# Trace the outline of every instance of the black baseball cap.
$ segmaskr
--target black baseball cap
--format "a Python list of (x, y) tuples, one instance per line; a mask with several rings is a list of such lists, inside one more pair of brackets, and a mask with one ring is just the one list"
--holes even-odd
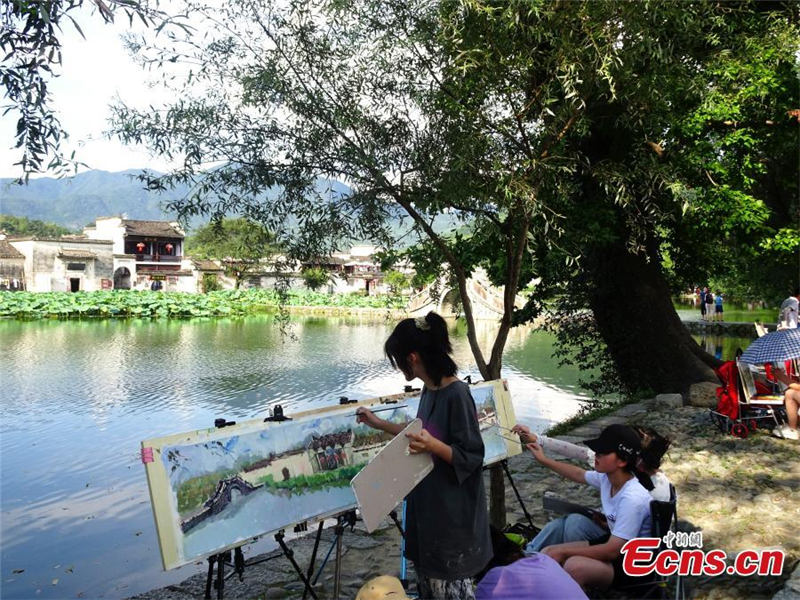
[(634, 429), (626, 425), (620, 424), (612, 424), (602, 430), (599, 437), (592, 439), (584, 440), (584, 444), (597, 453), (602, 454), (614, 452), (623, 460), (631, 460), (637, 456), (641, 449), (641, 441), (639, 436)]

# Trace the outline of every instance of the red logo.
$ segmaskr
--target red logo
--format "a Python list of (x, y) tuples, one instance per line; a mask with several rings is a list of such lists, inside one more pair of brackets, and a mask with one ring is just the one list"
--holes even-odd
[[(783, 550), (776, 549), (759, 551), (747, 550), (740, 552), (729, 566), (726, 552), (720, 549), (705, 551), (700, 548), (687, 548), (673, 549), (670, 544), (674, 538), (673, 534), (661, 540), (657, 538), (637, 538), (630, 540), (622, 547), (623, 567), (625, 573), (632, 576), (642, 576), (654, 573), (663, 576), (679, 575), (684, 576), (695, 575), (718, 576), (724, 574), (745, 576), (758, 575), (781, 575), (785, 557)], [(660, 550), (662, 542), (669, 547)]]

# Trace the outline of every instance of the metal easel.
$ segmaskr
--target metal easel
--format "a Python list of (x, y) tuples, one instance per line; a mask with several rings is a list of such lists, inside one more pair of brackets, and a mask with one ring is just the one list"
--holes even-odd
[[(286, 545), (284, 539), (285, 535), (284, 530), (279, 530), (274, 537), (282, 549), (282, 554), (275, 554), (257, 559), (245, 560), (240, 546), (233, 549), (233, 562), (231, 562), (231, 550), (208, 557), (208, 569), (204, 600), (210, 600), (212, 586), (217, 592), (217, 600), (223, 600), (225, 581), (235, 574), (242, 580), (245, 567), (260, 564), (284, 556), (289, 560), (305, 587), (304, 595), (309, 592), (312, 598), (318, 599), (307, 578), (294, 558), (294, 551)], [(226, 565), (235, 569), (226, 575), (225, 570)], [(216, 562), (217, 568), (216, 580), (214, 578), (214, 566)]]
[[(217, 600), (223, 600), (224, 594), (225, 581), (236, 574), (242, 581), (245, 567), (260, 564), (284, 556), (289, 560), (305, 587), (304, 594), (310, 593), (313, 599), (317, 600), (317, 597), (309, 582), (308, 578), (303, 572), (294, 557), (294, 551), (285, 544), (285, 532), (281, 528), (274, 537), (283, 554), (275, 554), (257, 559), (245, 560), (240, 546), (233, 549), (233, 558), (231, 562), (231, 549), (208, 557), (208, 569), (205, 590), (205, 600), (210, 600), (212, 586), (217, 592)], [(284, 416), (282, 406), (276, 405), (270, 415), (264, 421), (280, 422), (292, 420), (291, 418)], [(228, 421), (223, 418), (216, 418), (214, 424), (216, 428), (222, 428), (236, 424), (235, 421)], [(225, 574), (226, 565), (233, 568), (232, 572)], [(317, 535), (317, 544), (321, 534), (322, 522)], [(295, 526), (295, 531), (303, 531), (302, 525)], [(214, 577), (216, 563), (216, 579)]]
[[(233, 549), (233, 560), (231, 560), (231, 549), (208, 557), (208, 569), (205, 590), (205, 600), (210, 600), (212, 587), (217, 591), (217, 600), (223, 600), (225, 581), (235, 574), (242, 580), (245, 568), (283, 557), (288, 559), (304, 585), (303, 600), (309, 595), (315, 600), (319, 600), (313, 588), (318, 581), (333, 549), (336, 548), (334, 583), (334, 598), (338, 600), (340, 592), (342, 548), (342, 539), (345, 527), (349, 526), (353, 530), (356, 520), (356, 512), (351, 509), (336, 516), (337, 522), (333, 541), (313, 581), (311, 579), (324, 525), (324, 520), (319, 522), (311, 558), (305, 573), (294, 558), (294, 551), (285, 543), (285, 532), (282, 528), (273, 536), (280, 547), (282, 554), (273, 554), (257, 559), (245, 560), (240, 546)], [(280, 422), (293, 420), (284, 415), (282, 406), (276, 405), (269, 416), (263, 420), (267, 422)], [(236, 424), (219, 417), (215, 422), (215, 427), (220, 428)], [(294, 531), (299, 532), (308, 530), (305, 522), (295, 526)], [(340, 399), (340, 404), (353, 403), (344, 397)], [(225, 566), (233, 567), (233, 571), (225, 574)], [(215, 577), (215, 563), (217, 568)]]

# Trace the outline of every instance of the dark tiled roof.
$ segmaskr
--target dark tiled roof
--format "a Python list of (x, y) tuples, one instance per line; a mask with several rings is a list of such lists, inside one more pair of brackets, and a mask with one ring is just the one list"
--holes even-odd
[(326, 257), (319, 257), (312, 260), (306, 261), (302, 264), (309, 266), (326, 265), (343, 265), (350, 260), (342, 257), (332, 256)]
[(161, 237), (178, 238), (183, 239), (184, 235), (169, 222), (163, 221), (127, 220), (121, 221), (126, 229), (126, 235), (157, 237)]
[(223, 271), (224, 269), (211, 260), (199, 259), (192, 259), (192, 262), (197, 269), (201, 271)]
[(110, 240), (92, 239), (86, 237), (76, 236), (54, 237), (24, 236), (14, 236), (8, 238), (12, 241), (20, 241), (55, 242), (86, 243), (92, 245), (99, 244), (112, 245), (114, 241)]
[(11, 259), (25, 259), (24, 255), (15, 248), (6, 240), (2, 239), (0, 242), (0, 258)]

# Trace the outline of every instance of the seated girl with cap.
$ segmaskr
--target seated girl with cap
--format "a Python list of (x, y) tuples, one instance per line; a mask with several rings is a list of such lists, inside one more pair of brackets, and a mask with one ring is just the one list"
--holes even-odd
[[(671, 445), (671, 440), (649, 427), (637, 426), (633, 428), (640, 437), (641, 449), (636, 468), (650, 477), (653, 487), (645, 486), (650, 492), (652, 499), (667, 502), (671, 500), (671, 482), (661, 469), (661, 461)], [(522, 443), (537, 442), (547, 454), (555, 454), (587, 464), (593, 467), (596, 453), (588, 447), (575, 444), (559, 439), (540, 434), (532, 433), (529, 427), (518, 423), (512, 430), (520, 436)], [(573, 538), (567, 538), (562, 541), (577, 541), (584, 538), (580, 536)]]
[[(583, 515), (571, 515), (548, 524), (525, 549), (527, 553), (542, 551), (563, 565), (564, 569), (583, 587), (589, 586), (603, 588), (622, 583), (626, 578), (621, 565), (621, 548), (629, 539), (650, 536), (650, 495), (637, 476), (636, 465), (641, 446), (639, 435), (630, 427), (616, 423), (605, 428), (597, 438), (583, 442), (595, 452), (594, 470), (587, 471), (577, 466), (547, 458), (538, 442), (528, 443), (527, 447), (538, 462), (572, 481), (588, 484), (600, 490), (603, 512), (607, 520), (608, 530)], [(564, 542), (564, 527), (577, 525), (570, 520), (578, 521), (584, 535), (583, 540)], [(641, 473), (641, 480), (651, 488), (650, 478)]]

